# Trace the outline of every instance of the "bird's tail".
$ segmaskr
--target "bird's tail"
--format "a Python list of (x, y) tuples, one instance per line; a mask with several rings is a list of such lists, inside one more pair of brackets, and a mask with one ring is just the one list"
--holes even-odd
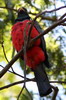
[(47, 75), (44, 68), (43, 69), (44, 64), (43, 63), (41, 64), (35, 69), (34, 68), (34, 73), (37, 84), (40, 96), (42, 97), (47, 95), (51, 93), (52, 91), (51, 86), (48, 79)]

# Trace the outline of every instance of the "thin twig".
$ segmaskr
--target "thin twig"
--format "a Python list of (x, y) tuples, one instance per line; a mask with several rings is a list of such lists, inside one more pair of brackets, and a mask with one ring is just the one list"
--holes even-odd
[[(18, 76), (22, 78), (23, 78), (25, 77), (15, 72), (9, 70), (7, 71)], [(1, 64), (0, 67), (4, 68)], [(27, 77), (27, 79), (28, 79), (28, 78)]]
[(59, 20), (63, 19), (66, 15), (66, 13), (62, 15), (59, 19)]
[[(9, 63), (9, 61), (6, 55), (5, 49), (4, 46), (4, 40), (1, 44), (3, 49), (4, 56), (7, 62)], [(14, 72), (13, 68), (11, 66), (12, 71)]]
[[(22, 78), (23, 78), (25, 77), (15, 72), (13, 72), (9, 70), (7, 71), (18, 76)], [(64, 81), (50, 81), (50, 83), (57, 83), (64, 84), (62, 83), (66, 84), (66, 82)], [(66, 66), (62, 67), (65, 69), (66, 69)], [(27, 80), (31, 80), (30, 79), (26, 77)], [(4, 68), (1, 64), (0, 67)], [(52, 68), (52, 70), (53, 70), (53, 69)], [(53, 74), (54, 74), (54, 73), (53, 72)]]
[(29, 44), (30, 40), (30, 35), (33, 27), (36, 19), (34, 19), (31, 24), (30, 29), (28, 33), (28, 35), (29, 35), (27, 44)]
[(59, 90), (58, 87), (55, 87), (51, 85), (52, 89), (53, 87), (54, 92), (52, 98), (52, 100), (56, 100), (57, 95)]
[(24, 84), (17, 98), (17, 100), (19, 100), (20, 96), (23, 91), (25, 87), (25, 86)]
[(32, 100), (33, 100), (33, 99), (30, 93), (26, 87), (25, 86), (24, 84), (17, 98), (17, 100), (19, 100), (20, 97), (24, 89), (25, 88), (28, 94), (31, 99)]
[(27, 88), (25, 88), (28, 94), (31, 99), (32, 100), (33, 100), (32, 96), (31, 95)]
[[(15, 85), (21, 84), (24, 83), (24, 80), (20, 80), (22, 81), (18, 81), (5, 86), (1, 87), (0, 86), (0, 90), (6, 89)], [(26, 78), (26, 82), (33, 81), (35, 81), (34, 77), (33, 79), (29, 79), (28, 81)]]
[(66, 81), (50, 81), (50, 83), (55, 83), (66, 84)]
[(7, 62), (9, 63), (9, 61), (6, 55), (5, 50), (3, 43), (2, 41), (2, 45), (1, 43), (3, 50), (4, 56)]
[(58, 10), (65, 8), (66, 8), (66, 6), (63, 6), (61, 7), (48, 11), (47, 10), (40, 13), (36, 15), (35, 19), (38, 19), (36, 18), (40, 17), (40, 15), (47, 13), (51, 13)]
[(51, 13), (55, 11), (59, 10), (66, 7), (66, 6), (63, 6), (49, 11), (44, 11), (36, 15), (36, 16), (32, 22), (29, 33), (30, 34), (35, 22), (37, 18), (41, 16), (43, 14), (47, 13)]
[(21, 49), (12, 59), (5, 67), (1, 72), (0, 70), (0, 79), (7, 71), (13, 64), (21, 55), (22, 52), (23, 54), (23, 49)]
[[(66, 6), (63, 6), (52, 10), (49, 12), (48, 11), (44, 13), (49, 13), (50, 13), (61, 9), (66, 8)], [(2, 8), (12, 10), (17, 12), (19, 11), (13, 8), (8, 7), (4, 7), (0, 6), (0, 8)]]
[[(28, 32), (28, 35), (27, 44), (28, 46), (30, 39), (30, 35), (32, 30), (31, 26)], [(29, 22), (29, 24), (32, 24), (32, 22)]]
[[(6, 89), (12, 87), (12, 86), (24, 83), (24, 80), (20, 80), (22, 81), (18, 81), (5, 86), (1, 87), (0, 86), (0, 90)], [(51, 83), (57, 83), (62, 84), (66, 84), (66, 81), (48, 81)], [(29, 81), (35, 82), (35, 78), (31, 78), (33, 79), (26, 79), (26, 82), (31, 82)]]
[(57, 18), (55, 18), (47, 16), (41, 16), (41, 20), (45, 20), (54, 21), (52, 22), (57, 21)]
[[(30, 96), (31, 98), (31, 96), (26, 87), (26, 63), (27, 57), (26, 52), (28, 39), (26, 33), (26, 29), (27, 31), (28, 25), (31, 23), (27, 23), (25, 28), (24, 31), (23, 36), (24, 34), (24, 85), (18, 96), (17, 100), (19, 100), (19, 98), (24, 88), (26, 89)], [(32, 98), (30, 99), (32, 100)], [(28, 37), (29, 37), (29, 36), (28, 35)]]
[(1, 8), (12, 10), (18, 12), (18, 10), (14, 9), (15, 8), (5, 7), (0, 7)]
[(66, 26), (66, 23), (63, 23), (60, 25), (65, 26)]
[(40, 34), (33, 39), (31, 39), (30, 43), (33, 42), (34, 42), (38, 39), (42, 37), (44, 35), (45, 35), (53, 29), (62, 23), (66, 21), (66, 17), (65, 19), (59, 20), (57, 21), (52, 25), (45, 30)]
[[(56, 9), (56, 0), (54, 0), (54, 9)], [(55, 16), (57, 16), (56, 10), (55, 12)]]
[(23, 36), (24, 34), (24, 85), (25, 87), (26, 79), (26, 62), (27, 58), (26, 54), (27, 44), (27, 37), (26, 32), (28, 25), (28, 23), (27, 23), (25, 28), (24, 29)]

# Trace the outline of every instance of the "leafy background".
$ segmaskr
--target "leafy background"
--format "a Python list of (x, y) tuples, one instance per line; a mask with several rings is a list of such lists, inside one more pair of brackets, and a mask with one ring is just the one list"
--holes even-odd
[[(9, 7), (13, 9), (18, 9), (20, 7), (26, 7), (31, 18), (33, 19), (36, 15), (38, 13), (42, 12), (44, 10), (49, 9), (47, 10), (55, 9), (57, 7), (66, 5), (66, 0), (0, 0), (0, 65), (1, 63), (4, 67), (7, 62), (4, 56), (2, 44), (3, 41), (4, 49), (5, 49), (6, 55), (9, 61), (12, 59), (12, 58), (16, 53), (12, 45), (11, 37), (10, 32), (11, 34), (11, 28), (13, 24), (17, 14), (15, 14), (17, 13), (13, 10), (6, 9)], [(47, 48), (47, 50), (49, 57), (50, 62), (52, 66), (50, 70), (46, 69), (46, 70), (48, 74), (49, 79), (51, 80), (66, 81), (66, 49), (66, 27), (64, 26), (59, 26), (53, 30), (47, 35), (45, 37)], [(39, 17), (37, 20), (44, 31), (44, 29), (45, 29), (51, 25), (64, 13), (66, 9), (62, 10), (59, 10), (59, 11), (47, 14), (45, 14)], [(22, 86), (23, 85), (18, 85), (11, 87), (11, 88), (0, 91), (0, 100), (16, 100), (17, 97), (19, 93)], [(22, 79), (18, 77), (17, 76), (10, 73), (7, 73), (0, 81), (0, 86), (5, 86), (7, 84), (12, 83), (16, 81)], [(23, 74), (23, 61), (19, 60), (15, 63), (17, 63), (17, 65), (14, 65), (14, 68), (15, 72), (19, 72), (19, 73)], [(25, 89), (20, 97), (20, 100), (31, 100), (29, 95), (27, 91)], [(66, 84), (54, 84), (52, 85), (62, 86), (63, 88), (63, 95), (66, 95)], [(29, 74), (31, 70), (27, 69), (27, 74), (30, 78), (30, 75), (33, 76), (33, 73)], [(34, 96), (34, 91), (30, 91), (31, 94), (34, 99), (36, 100)], [(58, 95), (57, 100), (63, 100), (60, 95)], [(51, 96), (50, 96), (46, 98), (48, 99), (46, 100), (51, 100)], [(37, 93), (36, 96), (38, 96)], [(29, 86), (28, 89), (29, 91)]]

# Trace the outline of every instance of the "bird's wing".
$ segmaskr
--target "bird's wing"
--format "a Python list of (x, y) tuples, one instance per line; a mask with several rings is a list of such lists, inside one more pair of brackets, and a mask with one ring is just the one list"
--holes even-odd
[[(41, 38), (41, 45), (40, 45), (45, 54), (46, 58), (46, 61), (45, 59), (44, 63), (46, 66), (46, 67), (50, 68), (51, 66), (48, 60), (48, 57), (46, 49), (46, 45), (45, 40), (43, 35)], [(41, 35), (42, 31), (42, 30), (40, 26), (36, 20), (34, 25), (35, 27), (39, 32)]]

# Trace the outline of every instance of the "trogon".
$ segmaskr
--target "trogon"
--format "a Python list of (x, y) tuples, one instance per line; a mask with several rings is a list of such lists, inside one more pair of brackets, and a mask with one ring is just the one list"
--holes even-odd
[[(46, 50), (46, 46), (45, 42), (44, 37), (40, 37), (42, 38), (37, 39), (31, 47), (32, 48), (29, 48), (26, 52), (26, 59), (27, 57), (26, 62), (26, 66), (27, 64), (29, 68), (30, 67), (34, 73), (36, 82), (38, 87), (39, 93), (41, 97), (45, 96), (51, 93), (52, 91), (51, 85), (50, 84), (45, 70), (45, 66), (49, 68), (50, 68), (50, 65), (48, 59), (47, 51)], [(27, 10), (25, 9), (27, 8), (22, 7), (18, 9), (17, 19), (16, 17), (15, 22), (15, 23), (12, 27), (11, 35), (12, 37), (12, 41), (13, 45), (17, 52), (19, 52), (22, 48), (24, 45), (24, 31), (27, 24), (27, 23), (32, 21), (29, 15), (28, 14)], [(34, 25), (31, 31), (30, 38), (31, 39), (35, 38), (37, 36), (42, 33), (41, 26), (40, 28), (39, 24), (35, 21)], [(30, 23), (26, 29), (26, 35), (27, 37), (30, 29), (31, 24)], [(24, 54), (21, 55), (22, 60), (24, 60)]]

